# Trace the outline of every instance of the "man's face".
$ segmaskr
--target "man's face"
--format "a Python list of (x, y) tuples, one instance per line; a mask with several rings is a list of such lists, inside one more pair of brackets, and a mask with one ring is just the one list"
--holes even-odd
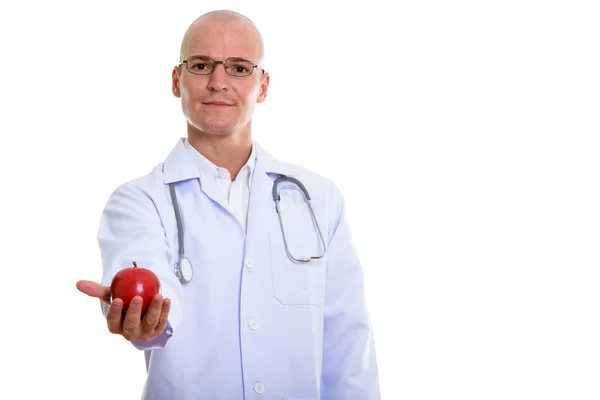
[[(183, 113), (191, 126), (210, 135), (229, 135), (243, 130), (251, 120), (256, 103), (261, 103), (266, 97), (270, 76), (256, 67), (251, 75), (243, 77), (236, 77), (226, 74), (223, 64), (216, 64), (213, 72), (209, 75), (196, 75), (187, 70), (186, 64), (174, 68), (172, 78), (172, 89), (175, 96), (181, 98)], [(193, 27), (183, 48), (183, 60), (195, 55), (208, 56), (220, 62), (230, 57), (237, 57), (249, 60), (258, 65), (260, 56), (259, 35), (249, 26), (241, 22), (220, 23), (206, 21)], [(191, 68), (202, 70), (207, 67), (196, 62)]]

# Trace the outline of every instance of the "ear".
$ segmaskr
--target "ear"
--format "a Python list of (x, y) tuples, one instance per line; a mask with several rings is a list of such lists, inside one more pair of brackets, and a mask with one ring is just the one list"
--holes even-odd
[(174, 96), (178, 98), (181, 96), (180, 87), (179, 88), (180, 82), (180, 67), (177, 66), (173, 68), (172, 75), (172, 92)]
[(261, 78), (261, 82), (259, 95), (257, 99), (257, 103), (261, 103), (265, 101), (267, 94), (270, 82), (270, 77), (269, 73), (265, 72), (263, 76)]

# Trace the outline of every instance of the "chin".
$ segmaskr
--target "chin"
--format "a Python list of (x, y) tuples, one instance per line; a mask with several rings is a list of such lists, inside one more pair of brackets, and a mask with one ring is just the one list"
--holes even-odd
[(220, 120), (212, 121), (204, 121), (190, 122), (190, 124), (198, 130), (208, 135), (221, 136), (225, 136), (230, 135), (239, 130), (239, 126), (228, 121)]

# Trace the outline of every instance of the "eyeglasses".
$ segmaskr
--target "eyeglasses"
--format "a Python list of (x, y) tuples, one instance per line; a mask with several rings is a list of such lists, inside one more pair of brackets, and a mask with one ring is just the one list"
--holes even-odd
[(225, 70), (228, 75), (236, 77), (243, 77), (251, 75), (255, 67), (262, 70), (264, 75), (265, 70), (261, 67), (246, 59), (238, 57), (230, 57), (223, 61), (218, 61), (208, 56), (194, 55), (181, 62), (180, 65), (185, 64), (188, 71), (193, 74), (200, 75), (209, 75), (213, 73), (217, 64), (223, 64)]

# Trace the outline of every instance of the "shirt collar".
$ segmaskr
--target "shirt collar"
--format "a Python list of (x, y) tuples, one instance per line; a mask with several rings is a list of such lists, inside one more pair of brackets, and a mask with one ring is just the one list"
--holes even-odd
[[(218, 177), (223, 178), (230, 175), (227, 169), (216, 165), (209, 160), (191, 145), (188, 140), (184, 139), (183, 143), (188, 152), (190, 153), (200, 169), (201, 172), (212, 177)], [(246, 178), (251, 176), (255, 166), (256, 160), (256, 147), (253, 142), (251, 153), (246, 163), (240, 170), (239, 175), (240, 175)]]
[[(171, 151), (165, 160), (162, 166), (164, 182), (166, 184), (192, 179), (200, 177), (200, 170), (197, 163), (192, 154), (186, 150), (185, 144), (186, 138), (179, 138)], [(249, 162), (252, 163), (252, 168), (263, 173), (276, 174), (280, 175), (282, 174), (294, 177), (298, 171), (295, 167), (281, 162), (274, 157), (253, 139), (253, 156), (249, 157)]]

